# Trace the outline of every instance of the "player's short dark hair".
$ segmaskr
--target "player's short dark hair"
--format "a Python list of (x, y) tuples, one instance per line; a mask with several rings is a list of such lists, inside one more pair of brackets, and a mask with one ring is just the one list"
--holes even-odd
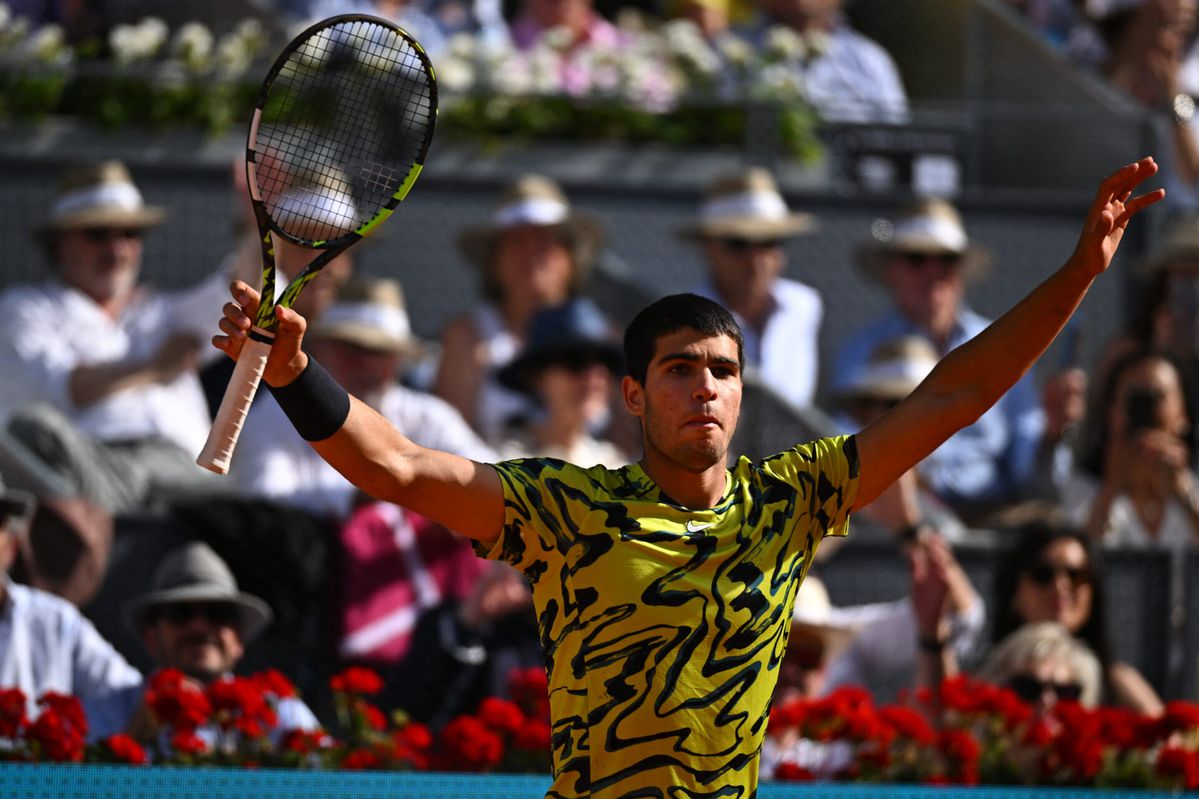
[(627, 374), (641, 384), (645, 384), (649, 365), (654, 356), (659, 338), (689, 327), (707, 336), (727, 335), (737, 344), (738, 365), (744, 369), (744, 344), (741, 329), (729, 311), (716, 302), (694, 294), (676, 294), (663, 297), (640, 311), (626, 328), (624, 339), (625, 362)]

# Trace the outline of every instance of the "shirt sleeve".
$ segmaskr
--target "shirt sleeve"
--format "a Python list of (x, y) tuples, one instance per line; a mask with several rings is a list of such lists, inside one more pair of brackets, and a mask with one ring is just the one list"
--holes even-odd
[(856, 497), (859, 479), (858, 455), (855, 436), (837, 436), (799, 445), (792, 449), (762, 461), (762, 468), (768, 474), (798, 488), (800, 493), (796, 513), (799, 524), (818, 539), (824, 536), (844, 536), (848, 534), (850, 513)]
[(534, 583), (539, 575), (561, 560), (579, 535), (567, 511), (573, 491), (568, 478), (569, 470), (576, 468), (562, 461), (545, 458), (530, 458), (506, 461), (491, 465), (499, 474), (504, 490), (505, 518), (502, 532), (493, 543), (475, 542), (475, 553), (481, 557), (504, 561), (526, 574)]
[(44, 296), (29, 290), (19, 289), (5, 294), (0, 303), (0, 365), (8, 379), (0, 392), (4, 398), (4, 405), (11, 408), (24, 402), (38, 399), (48, 401), (60, 408), (69, 408), (68, 383), (71, 373), (78, 364), (78, 357), (61, 332), (62, 319), (53, 310)]

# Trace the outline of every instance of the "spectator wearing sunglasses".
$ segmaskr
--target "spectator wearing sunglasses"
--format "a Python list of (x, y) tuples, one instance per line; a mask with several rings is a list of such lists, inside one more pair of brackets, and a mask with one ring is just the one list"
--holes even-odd
[(166, 294), (139, 285), (145, 233), (164, 221), (165, 210), (145, 203), (127, 168), (116, 160), (76, 167), (65, 173), (44, 219), (33, 229), (51, 264), (53, 273), (42, 283), (12, 287), (0, 297), (0, 367), (6, 379), (0, 385), (0, 411), (9, 418), (0, 440), (0, 458), (12, 484), (41, 496), (82, 496), (113, 512), (130, 511), (191, 490), (215, 485), (194, 463), (211, 422), (196, 370), (212, 332), (212, 313), (223, 305), (222, 291), (230, 276), (219, 271), (188, 291)]
[[(270, 607), (259, 597), (239, 591), (236, 580), (224, 560), (203, 542), (191, 542), (169, 553), (156, 570), (149, 592), (130, 601), (124, 611), (125, 621), (140, 637), (157, 669), (176, 668), (200, 685), (206, 685), (231, 675), (244, 654), (246, 646), (268, 627), (273, 617)], [(277, 721), (271, 733), (276, 738), (291, 729), (314, 729), (320, 726), (310, 709), (298, 697), (280, 699), (276, 707)], [(137, 706), (130, 717), (128, 732), (143, 741), (152, 740), (158, 733), (148, 708), (142, 704)], [(211, 747), (215, 741), (216, 729), (201, 729), (197, 732)]]
[(1061, 625), (1080, 641), (1097, 657), (1102, 669), (1102, 703), (1125, 706), (1150, 715), (1160, 712), (1163, 706), (1155, 691), (1134, 666), (1112, 659), (1104, 587), (1093, 543), (1084, 531), (1064, 525), (1051, 517), (1028, 523), (1018, 531), (1016, 543), (1001, 562), (995, 578), (993, 641), (996, 645), (1022, 627), (1049, 622)]
[(787, 241), (812, 230), (816, 224), (810, 215), (791, 212), (770, 173), (758, 167), (717, 178), (710, 186), (696, 217), (680, 227), (677, 234), (700, 247), (708, 268), (707, 279), (693, 292), (719, 303), (732, 312), (743, 332), (745, 361), (750, 373), (793, 406), (806, 407), (814, 403), (818, 376), (818, 338), (823, 315), (823, 299), (814, 288), (782, 276), (787, 268)]
[(572, 462), (616, 468), (629, 462), (628, 454), (600, 436), (611, 421), (616, 379), (623, 372), (623, 356), (606, 318), (590, 300), (577, 299), (541, 310), (531, 320), (523, 351), (496, 375), (499, 384), (533, 397), (535, 411), (510, 423), (499, 453), (506, 458), (538, 456), (560, 458)]
[[(882, 343), (904, 335), (918, 335), (930, 341), (939, 357), (980, 333), (989, 322), (966, 305), (965, 287), (984, 273), (991, 260), (983, 248), (970, 240), (957, 209), (940, 199), (921, 199), (901, 210), (893, 220), (881, 220), (873, 226), (874, 237), (859, 249), (858, 265), (869, 279), (882, 285), (890, 296), (893, 307), (876, 320), (851, 335), (835, 356), (830, 387), (834, 393), (843, 391)], [(916, 467), (926, 484), (968, 524), (978, 525), (991, 513), (1020, 498), (1032, 480), (1044, 424), (1031, 376), (1027, 375), (974, 423), (954, 435)]]
[(1010, 689), (1042, 715), (1061, 700), (1078, 702), (1086, 707), (1094, 707), (1100, 703), (1102, 694), (1102, 667), (1094, 653), (1063, 626), (1053, 622), (1043, 622), (1023, 626), (1002, 640), (992, 651), (976, 674), (981, 679)]

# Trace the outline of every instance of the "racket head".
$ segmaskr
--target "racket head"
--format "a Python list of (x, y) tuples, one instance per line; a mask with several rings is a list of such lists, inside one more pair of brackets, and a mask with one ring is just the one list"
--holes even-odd
[(350, 14), (327, 18), (307, 28), (287, 45), (268, 72), (259, 91), (247, 141), (247, 183), (260, 222), (282, 238), (307, 248), (340, 249), (370, 234), (404, 198), (422, 170), (435, 127), (438, 98), (435, 75), (428, 56), (417, 41), (392, 22), (368, 15)]

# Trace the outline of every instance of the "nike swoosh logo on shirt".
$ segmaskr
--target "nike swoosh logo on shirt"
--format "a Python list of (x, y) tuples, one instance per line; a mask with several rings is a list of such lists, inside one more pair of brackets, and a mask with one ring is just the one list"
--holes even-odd
[(709, 522), (705, 523), (692, 520), (688, 520), (685, 525), (687, 532), (693, 533), (702, 531), (714, 526), (716, 522)]

